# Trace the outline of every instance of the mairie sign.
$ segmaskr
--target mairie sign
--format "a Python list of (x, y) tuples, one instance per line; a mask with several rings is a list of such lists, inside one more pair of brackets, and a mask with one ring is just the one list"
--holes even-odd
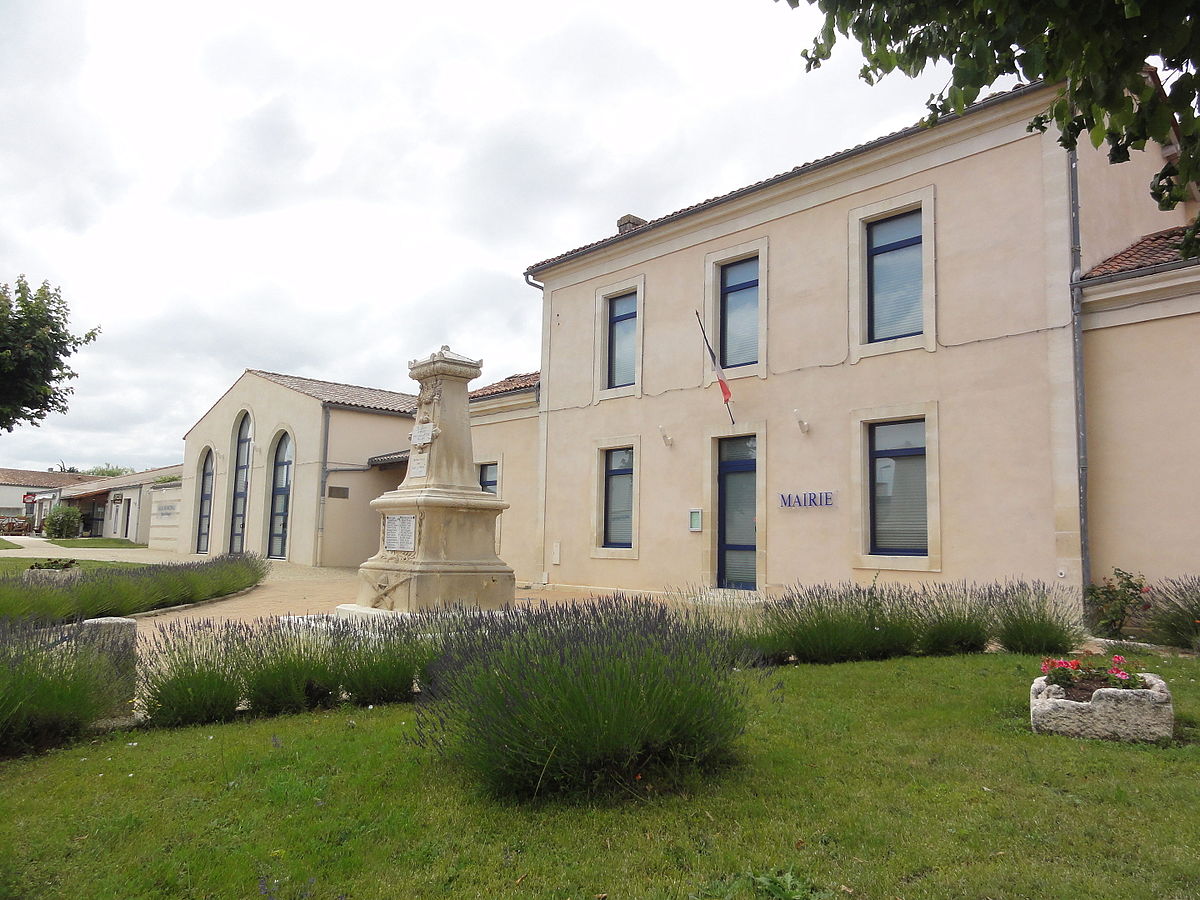
[(830, 507), (834, 505), (835, 495), (834, 491), (824, 491), (820, 492), (778, 493), (780, 508)]

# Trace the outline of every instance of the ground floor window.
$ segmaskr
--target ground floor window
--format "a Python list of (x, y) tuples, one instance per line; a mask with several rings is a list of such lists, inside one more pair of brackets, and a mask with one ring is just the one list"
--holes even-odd
[(270, 532), (268, 556), (272, 558), (286, 559), (288, 523), (293, 460), (292, 440), (286, 433), (279, 438), (274, 456), (271, 503)]
[(911, 420), (870, 424), (869, 429), (869, 447), (871, 482), (870, 507), (870, 553), (882, 555), (925, 555), (928, 551), (926, 455), (925, 419)]
[(754, 435), (720, 439), (718, 451), (718, 551), (717, 580), (718, 587), (753, 590), (757, 587), (756, 499), (757, 495), (756, 475), (757, 439)]
[(634, 455), (633, 447), (605, 450), (603, 546), (607, 548), (632, 548)]
[(479, 466), (479, 483), (482, 491), (493, 494), (498, 494), (498, 463), (484, 463)]

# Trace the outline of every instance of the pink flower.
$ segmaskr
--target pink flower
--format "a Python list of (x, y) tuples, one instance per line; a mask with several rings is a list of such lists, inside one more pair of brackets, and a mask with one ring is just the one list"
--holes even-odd
[(1130, 676), (1118, 667), (1114, 666), (1107, 670), (1108, 674), (1112, 675), (1121, 680), (1127, 680)]
[(1050, 660), (1044, 660), (1041, 666), (1041, 673), (1046, 674), (1050, 671), (1051, 665)]
[(1080, 668), (1080, 664), (1078, 660), (1070, 660), (1065, 666), (1073, 670), (1077, 670)]
[(1144, 586), (1141, 590), (1141, 593), (1149, 593), (1152, 589), (1148, 586)]
[(1125, 658), (1120, 655), (1114, 655), (1111, 660), (1115, 663), (1122, 663), (1126, 662)]

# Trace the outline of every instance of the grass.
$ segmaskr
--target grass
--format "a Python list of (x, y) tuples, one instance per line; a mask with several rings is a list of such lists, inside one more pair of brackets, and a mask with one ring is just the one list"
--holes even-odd
[[(0, 559), (0, 576), (23, 573), (34, 563), (45, 561), (46, 557), (5, 557)], [(126, 569), (141, 568), (146, 565), (139, 563), (84, 560), (76, 560), (76, 568), (83, 571), (106, 569)]]
[(68, 548), (113, 549), (144, 549), (149, 545), (136, 543), (122, 538), (78, 538), (74, 539), (52, 539), (47, 542), (61, 547)]
[(1181, 739), (1166, 747), (1072, 740), (1029, 733), (1027, 697), (1040, 657), (990, 654), (787, 667), (768, 680), (748, 675), (752, 716), (738, 747), (742, 765), (669, 796), (639, 782), (640, 801), (515, 803), (490, 800), (454, 766), (412, 748), (413, 712), (411, 705), (331, 710), (217, 726), (114, 734), (48, 754), (0, 763), (0, 897), (97, 898), (304, 896), (361, 900), (396, 897), (661, 898), (787, 896), (757, 891), (810, 882), (824, 895), (875, 898), (1016, 897), (1183, 898), (1200, 896), (1200, 779), (1200, 660), (1148, 660), (1173, 689)]
[(20, 549), (21, 545), (15, 543), (2, 538), (0, 538), (0, 550)]

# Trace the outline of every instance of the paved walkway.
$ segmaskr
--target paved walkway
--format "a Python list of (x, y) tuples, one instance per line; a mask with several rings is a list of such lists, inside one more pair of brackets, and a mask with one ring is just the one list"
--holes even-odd
[[(192, 618), (247, 621), (262, 617), (332, 613), (338, 605), (357, 602), (357, 569), (303, 566), (281, 561), (271, 561), (269, 574), (259, 586), (235, 597), (196, 604), (186, 608), (140, 614), (137, 619), (145, 626)], [(0, 550), (0, 557), (70, 558), (159, 564), (200, 561), (211, 557), (196, 555), (181, 555), (169, 551), (142, 549), (63, 548), (40, 538), (16, 536), (7, 539), (20, 545), (20, 550)], [(517, 598), (561, 602), (591, 595), (589, 591), (519, 590)]]

